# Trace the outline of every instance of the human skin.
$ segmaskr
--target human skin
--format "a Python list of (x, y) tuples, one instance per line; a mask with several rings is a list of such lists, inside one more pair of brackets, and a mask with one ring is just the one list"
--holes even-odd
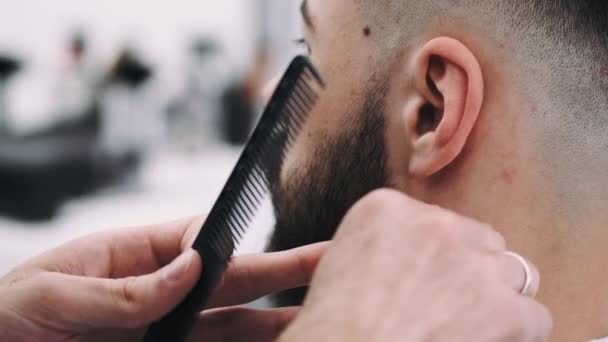
[[(39, 256), (18, 267), (0, 280), (0, 341), (136, 341), (142, 338), (147, 326), (166, 314), (181, 301), (194, 285), (204, 265), (197, 253), (189, 247), (200, 228), (203, 219), (198, 217), (157, 225), (104, 232), (76, 240)], [(242, 256), (233, 259), (207, 310), (199, 315), (189, 341), (273, 341), (298, 311), (297, 307), (265, 311), (248, 309), (238, 306), (273, 292), (307, 284), (326, 245), (319, 244), (282, 253)]]
[[(590, 340), (608, 335), (605, 319), (608, 315), (608, 296), (597, 286), (606, 282), (605, 269), (608, 213), (603, 208), (608, 198), (602, 179), (602, 160), (593, 163), (593, 170), (580, 177), (580, 167), (561, 177), (568, 182), (557, 181), (553, 165), (558, 161), (546, 157), (539, 148), (539, 136), (529, 118), (540, 114), (540, 105), (528, 97), (518, 58), (510, 54), (514, 43), (506, 37), (498, 41), (474, 23), (443, 18), (424, 22), (407, 42), (395, 42), (394, 28), (389, 25), (388, 15), (375, 19), (367, 15), (365, 5), (371, 1), (332, 0), (308, 0), (307, 8), (314, 26), (304, 28), (311, 59), (328, 84), (286, 160), (281, 176), (281, 188), (295, 199), (304, 197), (307, 189), (294, 187), (295, 180), (320, 174), (313, 166), (320, 150), (340, 136), (349, 136), (349, 129), (362, 121), (357, 110), (365, 100), (370, 82), (385, 81), (389, 86), (384, 98), (385, 140), (389, 179), (386, 185), (424, 202), (434, 204), (491, 225), (504, 236), (510, 247), (536, 263), (543, 274), (544, 285), (538, 299), (550, 308), (555, 320), (554, 341)], [(315, 181), (333, 184), (337, 177), (347, 177), (348, 182), (359, 185), (363, 181), (341, 173), (325, 172), (335, 178)], [(336, 227), (320, 227), (316, 234), (308, 230), (306, 236), (332, 236)], [(431, 121), (423, 117), (422, 108), (429, 103), (435, 109), (435, 116)], [(542, 62), (535, 77), (560, 70), (542, 70)], [(333, 151), (344, 160), (350, 157), (341, 151)], [(286, 233), (296, 241), (295, 229)], [(599, 179), (587, 177), (595, 171)]]
[[(524, 279), (522, 265), (505, 254), (505, 240), (490, 227), (440, 208), (423, 204), (393, 190), (378, 190), (365, 197), (352, 208), (343, 221), (332, 245), (322, 260), (314, 277), (309, 294), (300, 313), (279, 341), (283, 342), (306, 341), (506, 341), (546, 341), (551, 330), (551, 317), (547, 309), (533, 299), (519, 294)], [(534, 273), (534, 293), (538, 288), (538, 274)]]
[[(548, 311), (531, 297), (519, 294), (527, 277), (521, 263), (505, 254), (505, 240), (490, 227), (439, 208), (423, 204), (392, 190), (381, 190), (368, 195), (352, 208), (344, 220), (333, 244), (319, 244), (281, 253), (234, 258), (210, 305), (213, 309), (200, 314), (189, 341), (273, 341), (296, 316), (296, 322), (281, 336), (281, 341), (393, 341), (397, 340), (452, 341), (545, 341), (551, 329), (551, 317)], [(164, 315), (183, 298), (201, 273), (201, 260), (188, 247), (201, 222), (199, 218), (156, 226), (108, 232), (76, 240), (31, 260), (0, 280), (0, 337), (5, 341), (138, 341), (147, 325)], [(301, 315), (295, 308), (258, 311), (234, 307), (272, 292), (308, 284), (325, 252)], [(533, 269), (531, 295), (537, 293), (540, 277), (531, 263)]]

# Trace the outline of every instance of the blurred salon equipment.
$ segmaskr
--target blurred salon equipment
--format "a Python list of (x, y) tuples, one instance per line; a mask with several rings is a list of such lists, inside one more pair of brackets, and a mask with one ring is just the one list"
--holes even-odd
[(9, 80), (18, 72), (21, 66), (21, 62), (13, 57), (8, 56), (4, 55), (0, 55), (0, 136), (7, 134), (8, 130), (8, 122), (7, 118), (8, 114), (7, 109), (7, 88)]
[(193, 149), (197, 149), (203, 146), (218, 141), (220, 137), (217, 131), (219, 117), (218, 116), (220, 105), (220, 91), (225, 82), (224, 72), (226, 61), (222, 59), (223, 55), (221, 47), (213, 38), (205, 37), (198, 37), (193, 39), (186, 53), (184, 84), (180, 94), (168, 105), (168, 111), (172, 135)]
[[(83, 82), (80, 74), (85, 46), (84, 38), (78, 36), (72, 40), (69, 48), (73, 63), (58, 87), (62, 95), (56, 109), (61, 111), (60, 119), (48, 128), (23, 136), (15, 136), (7, 132), (0, 141), (0, 213), (24, 220), (46, 220), (52, 218), (63, 203), (70, 198), (87, 194), (124, 176), (137, 166), (139, 159), (139, 151), (131, 141), (125, 141), (125, 136), (131, 140), (145, 123), (145, 119), (133, 118), (137, 113), (133, 98), (138, 90), (150, 77), (152, 71), (127, 52), (121, 54), (109, 75), (107, 84), (98, 85), (93, 81)], [(126, 110), (116, 111), (116, 106), (101, 113), (99, 104), (101, 95), (121, 86), (125, 87)], [(109, 89), (101, 92), (102, 87)]]
[(225, 90), (222, 96), (222, 127), (223, 139), (230, 144), (239, 145), (246, 143), (253, 128), (260, 105), (260, 92), (266, 81), (269, 61), (268, 48), (263, 45), (258, 48), (253, 66), (242, 78), (239, 78), (228, 86)]
[(155, 140), (161, 139), (164, 121), (149, 105), (151, 100), (145, 86), (152, 76), (152, 69), (143, 62), (132, 50), (125, 48), (119, 55), (104, 82), (102, 94), (102, 115), (101, 136), (100, 143), (103, 150), (110, 155), (119, 156), (130, 156), (136, 158), (145, 149), (148, 144), (153, 144)]
[[(5, 272), (34, 255), (70, 239), (103, 229), (161, 222), (206, 211), (212, 204), (240, 152), (240, 144), (247, 139), (262, 104), (259, 95), (265, 81), (280, 74), (297, 51), (292, 40), (301, 37), (298, 8), (301, 0), (158, 0), (101, 1), (55, 0), (41, 11), (40, 0), (4, 0), (0, 14), (0, 201), (0, 273)], [(272, 227), (272, 209), (268, 202), (266, 213), (261, 216), (261, 231), (243, 243), (242, 252), (261, 251), (266, 243), (264, 233)]]
[[(137, 186), (142, 168), (149, 168), (166, 156), (188, 158), (230, 149), (227, 145), (242, 145), (248, 138), (260, 111), (260, 92), (271, 75), (279, 73), (293, 54), (292, 41), (299, 36), (297, 17), (298, 0), (259, 0), (245, 3), (234, 0), (221, 2), (178, 0), (179, 6), (169, 2), (152, 3), (136, 0), (127, 4), (111, 0), (105, 5), (84, 4), (75, 0), (60, 0), (52, 6), (57, 12), (76, 13), (77, 22), (63, 23), (59, 17), (36, 11), (37, 26), (22, 25), (20, 21), (6, 21), (38, 8), (34, 0), (24, 0), (18, 4), (5, 4), (10, 11), (5, 13), (4, 27), (14, 29), (16, 34), (0, 34), (0, 46), (6, 42), (27, 58), (27, 65), (7, 55), (0, 55), (0, 215), (27, 221), (44, 221), (55, 217), (65, 203), (116, 185), (124, 189)], [(144, 18), (139, 15), (143, 8), (148, 15)]]

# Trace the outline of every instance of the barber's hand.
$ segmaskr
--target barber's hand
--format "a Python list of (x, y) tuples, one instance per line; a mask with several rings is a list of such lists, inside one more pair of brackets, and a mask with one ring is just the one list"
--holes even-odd
[[(196, 282), (204, 265), (197, 254), (188, 248), (201, 227), (202, 219), (191, 219), (162, 225), (102, 233), (72, 242), (40, 256), (15, 270), (0, 280), (0, 341), (140, 341), (146, 326), (164, 316), (184, 298)], [(224, 279), (211, 301), (212, 310), (200, 313), (190, 341), (273, 341), (296, 314), (297, 308), (263, 311), (235, 307), (276, 291), (307, 285), (325, 246), (315, 245), (286, 252), (264, 255), (237, 257), (231, 262)]]
[[(552, 328), (552, 321), (548, 310), (533, 299), (538, 289), (539, 276), (534, 266), (517, 256), (506, 254), (505, 243), (502, 237), (490, 227), (441, 209), (417, 202), (399, 193), (386, 190), (380, 190), (368, 196), (353, 207), (341, 225), (335, 240), (324, 256), (314, 277), (308, 297), (298, 316), (282, 337), (280, 341), (449, 341), (453, 342), (488, 341), (546, 341)], [(528, 265), (531, 282), (525, 297), (521, 292), (526, 282), (526, 273), (524, 263)]]

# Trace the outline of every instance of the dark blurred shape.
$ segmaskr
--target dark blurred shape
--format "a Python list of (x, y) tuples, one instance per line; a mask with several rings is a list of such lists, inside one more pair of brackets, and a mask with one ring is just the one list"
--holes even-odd
[(7, 56), (0, 55), (0, 82), (5, 82), (19, 70), (21, 66), (21, 62), (15, 58)]
[[(72, 109), (63, 108), (63, 111), (74, 111), (77, 113), (71, 113), (74, 118), (60, 120), (44, 130), (29, 135), (28, 138), (32, 139), (77, 134), (81, 136), (86, 135), (90, 135), (92, 139), (97, 137), (100, 127), (99, 89), (98, 88), (97, 80), (87, 80), (91, 83), (84, 82), (79, 85), (87, 88), (91, 93), (91, 97), (82, 108)], [(88, 45), (86, 36), (83, 31), (78, 30), (74, 32), (68, 41), (65, 48), (68, 60), (68, 70), (62, 70), (63, 74), (70, 73), (76, 74), (81, 81), (84, 76), (83, 71), (85, 68), (85, 60), (87, 56), (87, 51)], [(58, 88), (60, 92), (68, 92), (73, 89)], [(70, 94), (72, 97), (76, 94)]]
[(125, 49), (120, 55), (110, 73), (109, 82), (122, 83), (133, 89), (140, 87), (142, 85), (152, 76), (152, 69), (142, 62), (129, 50)]
[(164, 124), (157, 121), (153, 111), (149, 110), (146, 103), (150, 101), (149, 90), (146, 86), (152, 79), (153, 73), (152, 68), (145, 64), (140, 56), (135, 54), (130, 48), (124, 48), (118, 55), (116, 60), (105, 79), (102, 104), (102, 144), (107, 152), (115, 155), (134, 154), (144, 153), (147, 146), (154, 143), (153, 140), (163, 138), (159, 135), (150, 137), (150, 130)]
[(242, 85), (237, 83), (232, 85), (226, 89), (222, 98), (223, 112), (223, 137), (228, 143), (236, 145), (243, 144), (246, 142), (253, 125), (253, 118), (255, 114), (249, 101), (249, 97)]
[(195, 150), (219, 138), (217, 134), (220, 130), (217, 120), (221, 110), (220, 96), (225, 86), (225, 78), (222, 73), (222, 65), (226, 62), (222, 60), (222, 49), (214, 38), (199, 36), (193, 38), (188, 47), (186, 56), (184, 87), (170, 103), (167, 108), (169, 127), (174, 137), (181, 142), (187, 142), (187, 147), (191, 150)]
[(0, 55), (0, 136), (9, 134), (7, 119), (8, 114), (7, 107), (7, 86), (10, 79), (12, 77), (20, 70), (21, 66), (21, 62), (17, 59), (13, 57), (5, 55)]
[(269, 53), (264, 43), (258, 48), (253, 68), (243, 77), (227, 87), (222, 97), (222, 105), (223, 109), (222, 122), (223, 138), (230, 144), (238, 145), (246, 143), (253, 129), (257, 112), (257, 107), (260, 88), (261, 90), (265, 81), (269, 62)]
[(200, 38), (195, 40), (192, 44), (191, 50), (193, 54), (200, 58), (204, 59), (214, 55), (218, 53), (219, 49), (216, 42), (214, 40), (206, 38)]
[(76, 32), (72, 37), (70, 41), (70, 43), (71, 53), (75, 60), (81, 60), (84, 55), (85, 55), (87, 47), (87, 42), (85, 36), (82, 32)]
[[(111, 70), (105, 84), (92, 85), (97, 95), (77, 118), (59, 122), (44, 130), (22, 137), (5, 136), (0, 138), (0, 213), (18, 219), (30, 221), (47, 220), (55, 216), (61, 205), (70, 198), (85, 195), (111, 183), (118, 181), (133, 170), (139, 163), (140, 156), (135, 150), (114, 155), (104, 149), (100, 141), (100, 122), (99, 95), (105, 87), (112, 84), (121, 83), (134, 90), (144, 84), (152, 75), (151, 69), (143, 64), (128, 51), (124, 51)], [(86, 40), (82, 34), (75, 34), (68, 44), (68, 52), (73, 66), (77, 67), (82, 63), (86, 50)], [(8, 71), (15, 70), (15, 63), (6, 57), (2, 63)], [(0, 78), (1, 85), (8, 76), (7, 76)]]
[(111, 156), (103, 154), (100, 150), (95, 139), (86, 134), (81, 135), (74, 133), (70, 135), (45, 136), (20, 140), (0, 140), (0, 213), (22, 220), (33, 221), (52, 219), (63, 202), (70, 198), (87, 194), (94, 190), (115, 180), (129, 171), (137, 162), (137, 156)]

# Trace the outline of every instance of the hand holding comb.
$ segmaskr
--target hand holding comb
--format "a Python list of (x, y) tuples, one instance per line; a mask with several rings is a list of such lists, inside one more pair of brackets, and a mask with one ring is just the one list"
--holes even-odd
[(215, 289), (219, 283), (238, 242), (242, 239), (261, 203), (273, 184), (277, 179), (282, 162), (288, 150), (300, 132), (308, 116), (318, 99), (318, 91), (324, 88), (324, 82), (307, 57), (299, 56), (292, 61), (269, 102), (257, 126), (194, 243), (193, 247), (201, 256), (203, 263), (202, 275), (195, 287), (182, 302), (172, 312), (151, 326), (142, 342), (181, 342), (185, 340), (190, 331), (198, 313), (204, 309)]

